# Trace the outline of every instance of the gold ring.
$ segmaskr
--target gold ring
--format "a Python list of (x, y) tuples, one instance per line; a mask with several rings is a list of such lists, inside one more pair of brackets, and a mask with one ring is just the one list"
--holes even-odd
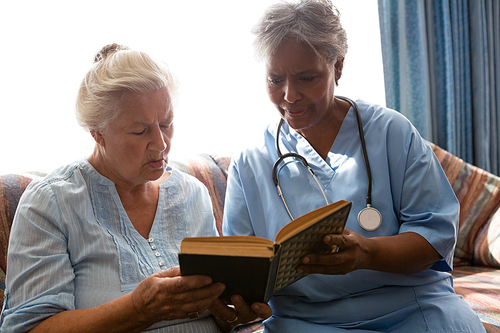
[(190, 319), (194, 319), (199, 317), (199, 312), (197, 311), (193, 312), (191, 312), (187, 313), (187, 315)]
[(234, 316), (236, 317), (232, 320), (227, 320), (226, 319), (227, 323), (232, 324), (239, 320), (238, 316)]

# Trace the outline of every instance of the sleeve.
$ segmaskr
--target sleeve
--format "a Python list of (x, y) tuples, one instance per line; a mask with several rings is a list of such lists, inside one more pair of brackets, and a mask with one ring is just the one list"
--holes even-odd
[(405, 163), (401, 189), (399, 190), (399, 220), (401, 221), (400, 232), (414, 232), (419, 234), (427, 240), (444, 259), (434, 264), (433, 269), (441, 271), (452, 271), (453, 255), (458, 231), (459, 203), (440, 164), (428, 143), (420, 136), (413, 126), (411, 134), (406, 142), (407, 146), (407, 151)]
[(227, 185), (224, 208), (223, 223), (223, 235), (255, 235), (252, 226), (246, 198), (243, 189), (237, 162), (236, 159), (232, 159), (229, 168)]
[(21, 198), (14, 220), (10, 237), (8, 256), (8, 267), (6, 279), (6, 298), (2, 315), (2, 332), (27, 332), (45, 319), (62, 311), (74, 309), (74, 272), (68, 253), (67, 238), (61, 224), (60, 212), (56, 200), (49, 186), (35, 181), (30, 185)]

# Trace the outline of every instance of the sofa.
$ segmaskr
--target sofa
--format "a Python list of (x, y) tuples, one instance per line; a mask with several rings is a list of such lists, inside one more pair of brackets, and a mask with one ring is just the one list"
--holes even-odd
[[(468, 163), (435, 145), (430, 143), (447, 176), (450, 183), (461, 204), (458, 239), (455, 251), (453, 277), (455, 291), (463, 297), (478, 315), (489, 333), (500, 333), (500, 178)], [(174, 167), (199, 179), (207, 188), (211, 196), (217, 228), (222, 235), (222, 219), (228, 167), (230, 162), (230, 155), (217, 155), (201, 154), (190, 157), (179, 158), (169, 161)], [(0, 175), (0, 301), (3, 301), (3, 291), (5, 287), (5, 274), (7, 267), (6, 257), (10, 230), (19, 199), (27, 185), (36, 177), (42, 177), (44, 173), (25, 173)], [(238, 327), (235, 332), (245, 333), (263, 331), (260, 322), (247, 325)]]

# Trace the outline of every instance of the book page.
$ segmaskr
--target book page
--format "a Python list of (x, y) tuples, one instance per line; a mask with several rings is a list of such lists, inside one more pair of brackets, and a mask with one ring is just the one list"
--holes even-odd
[(281, 243), (287, 239), (312, 225), (330, 214), (335, 211), (340, 209), (345, 206), (350, 204), (350, 202), (343, 200), (324, 206), (305, 214), (294, 220), (285, 226), (280, 230), (276, 236), (275, 241), (277, 244)]
[(181, 243), (181, 253), (219, 255), (239, 256), (258, 257), (266, 257), (271, 258), (274, 254), (274, 244), (269, 240), (264, 238), (253, 236), (215, 236), (213, 237), (192, 237), (183, 239)]
[(340, 234), (343, 230), (351, 207), (351, 203), (346, 201), (347, 204), (341, 204), (339, 209), (327, 210), (327, 214), (318, 214), (322, 217), (311, 225), (297, 233), (292, 234), (280, 244), (279, 252), (280, 256), (274, 287), (274, 293), (303, 277), (303, 275), (299, 274), (296, 269), (301, 259), (306, 255), (310, 253), (331, 253), (333, 249), (323, 242), (323, 237), (327, 234)]

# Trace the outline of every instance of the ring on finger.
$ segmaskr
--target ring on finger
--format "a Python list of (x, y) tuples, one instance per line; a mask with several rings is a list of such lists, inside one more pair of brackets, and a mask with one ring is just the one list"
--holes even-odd
[(227, 323), (232, 324), (236, 322), (237, 320), (238, 322), (238, 317), (237, 314), (233, 320), (227, 320), (226, 319)]

